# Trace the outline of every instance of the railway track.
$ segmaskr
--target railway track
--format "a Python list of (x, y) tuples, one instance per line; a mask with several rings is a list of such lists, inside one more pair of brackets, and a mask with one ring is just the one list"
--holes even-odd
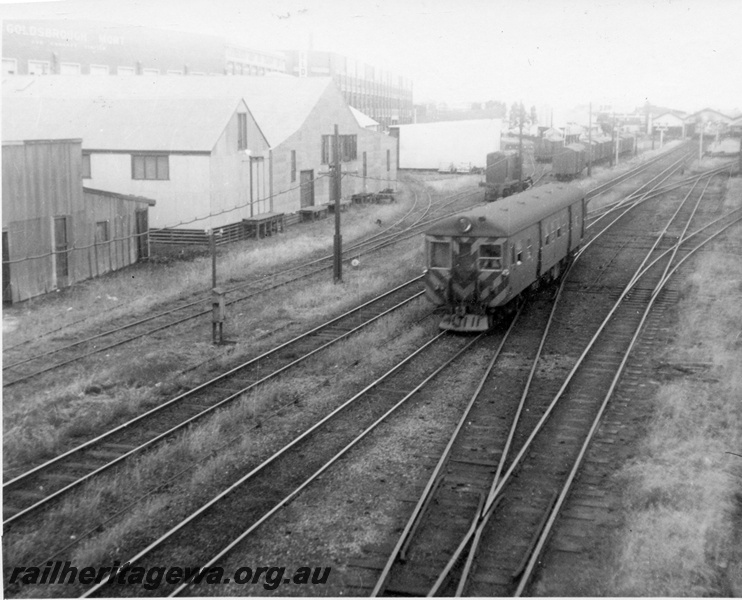
[[(525, 413), (519, 405), (511, 432), (518, 455), (508, 460), (508, 442), (504, 442), (503, 425), (489, 418), (500, 416), (493, 406), (483, 423), (465, 414), (438, 466), (455, 459), (455, 446), (478, 449), (478, 456), (487, 458), (476, 466), (441, 475), (436, 468), (374, 588), (372, 595), (473, 595), (498, 596), (523, 593), (548, 534), (543, 533), (554, 520), (569, 488), (569, 482), (560, 493), (559, 486), (564, 480), (564, 466), (576, 460), (569, 479), (570, 484), (603, 412), (594, 401), (596, 389), (606, 394), (603, 406), (607, 403), (652, 306), (663, 307), (674, 302), (673, 292), (666, 289), (670, 268), (656, 272), (662, 258), (678, 252), (680, 245), (660, 243), (668, 237), (689, 241), (687, 231), (700, 205), (685, 199), (680, 207), (687, 215), (673, 215), (671, 223), (681, 221), (681, 230), (666, 226), (624, 288), (614, 306), (599, 326), (594, 313), (585, 316), (577, 333), (572, 326), (556, 323), (554, 339), (567, 341), (558, 353), (572, 357), (585, 348), (562, 385), (551, 376), (535, 375), (534, 392), (527, 397)], [(741, 219), (740, 215), (728, 215), (713, 224), (717, 231)], [(518, 392), (507, 385), (500, 398), (503, 405), (511, 405)], [(420, 544), (410, 547), (410, 538), (419, 527)], [(640, 276), (654, 276), (655, 282), (637, 284)], [(427, 513), (424, 526), (418, 522), (428, 506), (436, 506)], [(651, 314), (656, 329), (661, 310)], [(598, 330), (589, 341), (583, 332)], [(481, 442), (479, 425), (484, 431), (486, 443)], [(569, 301), (559, 310), (570, 313)], [(480, 385), (487, 386), (488, 372)], [(481, 569), (472, 569), (475, 564), (487, 565)], [(499, 478), (507, 464), (507, 473)], [(465, 507), (456, 513), (455, 506)]]
[(221, 375), (73, 448), (62, 454), (23, 473), (13, 476), (3, 484), (4, 508), (4, 529), (19, 522), (91, 480), (164, 441), (229, 404), (241, 400), (251, 391), (390, 313), (406, 305), (422, 295), (416, 278), (257, 357), (253, 358)]
[[(200, 292), (176, 306), (132, 318), (127, 316), (106, 323), (104, 327), (89, 331), (76, 339), (71, 339), (60, 330), (56, 330), (49, 336), (4, 348), (3, 387), (8, 387), (35, 379), (47, 373), (144, 338), (158, 334), (197, 319), (211, 318), (211, 292)], [(437, 206), (433, 205), (429, 192), (424, 189), (414, 191), (414, 199), (411, 208), (398, 221), (346, 248), (345, 261), (378, 251), (415, 236), (435, 221), (461, 211), (461, 201), (470, 202), (477, 192), (466, 192), (454, 195)], [(227, 288), (227, 305), (231, 306), (257, 299), (261, 295), (276, 289), (315, 277), (332, 268), (332, 255), (326, 256)], [(596, 195), (642, 172), (658, 161), (669, 156), (662, 154), (589, 192), (588, 196)], [(418, 209), (419, 198), (426, 193), (429, 201)], [(29, 345), (41, 345), (45, 350), (35, 353), (29, 349)], [(454, 210), (445, 212), (451, 205), (457, 205)]]
[[(474, 339), (448, 336), (440, 332), (409, 354), (384, 374), (237, 481), (229, 488), (189, 515), (127, 560), (132, 565), (160, 564), (163, 560), (173, 562), (173, 557), (182, 558), (178, 548), (190, 547), (188, 561), (209, 569), (246, 540), (267, 521), (384, 423), (413, 400), (418, 402), (438, 376), (474, 351), (483, 349), (483, 335)], [(131, 596), (136, 589), (124, 586), (111, 586), (104, 582), (87, 588), (83, 596)], [(165, 585), (159, 589), (162, 594), (179, 595), (191, 586), (186, 582)], [(249, 482), (251, 492), (249, 496), (237, 493)]]
[[(4, 349), (3, 386), (8, 387), (37, 378), (51, 371), (73, 364), (97, 354), (115, 349), (123, 345), (166, 331), (195, 319), (211, 317), (211, 292), (195, 294), (194, 298), (176, 306), (132, 319), (125, 316), (121, 322), (107, 323), (105, 330), (89, 332), (80, 339), (72, 341), (59, 331), (54, 333), (54, 337), (43, 339), (44, 352), (30, 355), (25, 343)], [(416, 235), (429, 224), (452, 213), (444, 211), (453, 204), (458, 204), (471, 198), (471, 193), (457, 194), (435, 206), (428, 191), (423, 188), (415, 191), (415, 198), (411, 208), (400, 219), (376, 233), (356, 243), (347, 246), (345, 250), (345, 262), (382, 250)], [(261, 295), (285, 286), (302, 282), (325, 273), (332, 268), (332, 254), (227, 288), (227, 306), (255, 300)], [(427, 202), (421, 203), (419, 198), (427, 195)], [(33, 340), (37, 344), (42, 340)]]

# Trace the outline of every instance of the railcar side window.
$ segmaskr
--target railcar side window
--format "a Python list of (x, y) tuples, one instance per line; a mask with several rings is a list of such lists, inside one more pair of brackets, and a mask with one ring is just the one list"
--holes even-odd
[(523, 258), (522, 242), (518, 241), (516, 245), (516, 250), (515, 248), (516, 256), (516, 262), (521, 265)]
[(561, 220), (560, 220), (556, 222), (557, 231), (556, 236), (559, 237), (561, 237), (562, 233), (562, 227)]
[(442, 242), (430, 241), (430, 264), (431, 268), (451, 268), (451, 244), (448, 242)]
[(484, 244), (480, 246), (478, 262), (479, 262), (479, 270), (502, 270), (502, 265), (501, 246), (494, 244)]
[(544, 246), (549, 245), (550, 233), (548, 224), (547, 224), (544, 229), (545, 229), (545, 233)]
[(532, 250), (532, 243), (531, 238), (527, 238), (527, 257), (529, 260), (532, 259), (533, 255)]

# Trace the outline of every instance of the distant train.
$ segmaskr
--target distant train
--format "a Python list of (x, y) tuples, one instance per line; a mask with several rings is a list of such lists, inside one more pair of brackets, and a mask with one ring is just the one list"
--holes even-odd
[(521, 161), (517, 152), (508, 151), (488, 153), (486, 158), (485, 181), (481, 184), (485, 189), (485, 201), (490, 202), (502, 197), (506, 197), (532, 187), (532, 177), (521, 178)]
[(540, 282), (558, 279), (581, 244), (585, 233), (584, 222), (587, 208), (584, 192), (575, 186), (564, 184), (547, 184), (509, 197), (496, 203), (476, 208), (442, 221), (430, 228), (425, 235), (427, 269), (424, 276), (427, 297), (436, 305), (445, 309), (447, 313), (440, 325), (441, 329), (462, 332), (485, 331), (492, 327), (498, 314), (511, 308), (515, 299)]
[[(562, 147), (552, 157), (552, 174), (557, 180), (566, 181), (579, 177), (590, 161), (594, 164), (609, 160), (615, 153), (615, 142), (609, 139), (603, 139), (570, 144)], [(619, 136), (617, 141), (619, 155), (624, 155), (632, 152), (634, 147), (634, 138), (630, 136)]]

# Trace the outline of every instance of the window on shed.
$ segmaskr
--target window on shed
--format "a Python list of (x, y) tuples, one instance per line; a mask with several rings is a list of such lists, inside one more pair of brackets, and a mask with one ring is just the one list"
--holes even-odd
[(321, 135), (321, 164), (330, 164), (331, 160), (330, 156), (331, 140), (331, 135)]
[(30, 60), (28, 62), (28, 75), (46, 75), (51, 72), (50, 67), (50, 61)]
[[(357, 159), (357, 135), (339, 135), (340, 157), (340, 162), (348, 162)], [(329, 164), (333, 161), (334, 155), (332, 148), (334, 143), (333, 141), (334, 135), (323, 135), (321, 152), (322, 158), (322, 164)]]
[(2, 58), (2, 75), (13, 75), (17, 73), (17, 59), (12, 59)]
[(291, 154), (291, 182), (295, 182), (296, 180), (297, 170), (296, 151), (292, 149)]
[(237, 125), (238, 127), (238, 150), (246, 150), (248, 146), (247, 137), (247, 113), (238, 113), (237, 117), (238, 117)]
[(430, 241), (429, 245), (430, 267), (433, 268), (451, 268), (452, 259), (451, 256), (451, 244), (447, 242)]
[(88, 153), (82, 153), (82, 177), (85, 179), (91, 179), (91, 155)]
[(342, 148), (341, 160), (345, 162), (351, 161), (357, 159), (357, 135), (341, 135), (340, 140), (341, 150)]
[(169, 168), (168, 155), (132, 155), (132, 178), (136, 180), (169, 180)]
[(363, 168), (363, 178), (367, 177), (367, 153), (363, 152), (362, 156)]
[(502, 270), (502, 252), (500, 244), (481, 244), (479, 251), (479, 257), (478, 261), (480, 270)]
[(106, 65), (101, 65), (91, 64), (89, 68), (89, 75), (95, 75), (99, 76), (104, 75), (109, 75), (109, 67)]
[(95, 242), (98, 243), (108, 242), (110, 240), (109, 233), (109, 221), (102, 221), (100, 222), (96, 222)]
[(60, 63), (60, 75), (81, 75), (81, 65), (78, 63)]
[(386, 169), (388, 173), (390, 171), (391, 159), (391, 153), (389, 149), (387, 149), (386, 152)]

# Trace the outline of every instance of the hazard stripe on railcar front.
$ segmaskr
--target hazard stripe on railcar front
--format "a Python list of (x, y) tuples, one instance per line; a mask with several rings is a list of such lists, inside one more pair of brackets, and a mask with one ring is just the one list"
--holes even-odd
[(426, 274), (425, 289), (427, 298), (435, 304), (445, 304), (447, 301), (446, 297), (447, 283), (450, 276), (448, 270), (439, 270), (429, 269)]

